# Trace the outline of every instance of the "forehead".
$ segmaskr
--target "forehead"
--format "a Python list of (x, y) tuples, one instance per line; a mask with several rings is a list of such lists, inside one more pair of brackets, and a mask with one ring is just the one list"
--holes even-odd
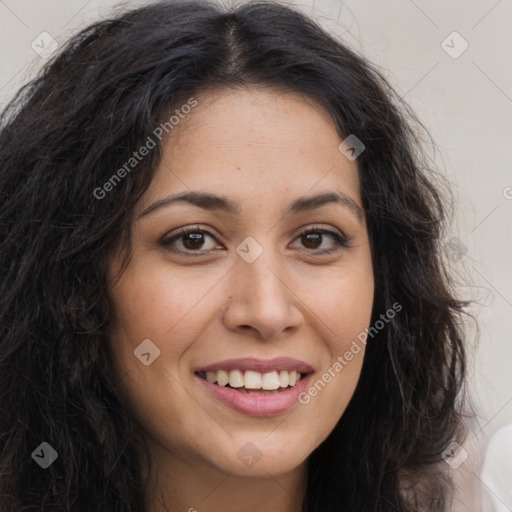
[(289, 92), (260, 87), (250, 88), (220, 88), (203, 91), (194, 96), (198, 104), (193, 111), (184, 117), (176, 128), (171, 131), (169, 140), (175, 143), (191, 142), (191, 138), (200, 136), (202, 142), (224, 148), (240, 147), (244, 145), (259, 145), (267, 147), (273, 146), (298, 150), (301, 153), (307, 152), (315, 146), (337, 145), (339, 137), (331, 116), (321, 105), (311, 98), (296, 92)]
[(330, 115), (315, 101), (300, 94), (261, 88), (247, 89), (220, 89), (205, 91), (194, 96), (197, 106), (180, 120), (163, 144), (162, 158), (148, 194), (153, 200), (159, 191), (172, 193), (193, 190), (211, 190), (235, 198), (243, 204), (249, 200), (269, 201), (270, 195), (281, 201), (288, 195), (295, 197), (331, 188), (341, 190), (350, 196), (361, 206), (357, 163), (348, 160), (337, 148), (341, 141)]

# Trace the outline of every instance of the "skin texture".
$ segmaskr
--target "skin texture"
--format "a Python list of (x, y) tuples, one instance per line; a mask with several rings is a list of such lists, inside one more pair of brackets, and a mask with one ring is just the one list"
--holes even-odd
[[(111, 257), (112, 295), (116, 313), (110, 339), (121, 393), (148, 437), (156, 470), (148, 496), (149, 511), (186, 510), (194, 507), (201, 512), (224, 510), (299, 512), (304, 490), (305, 463), (309, 454), (327, 437), (345, 410), (358, 382), (365, 346), (307, 405), (297, 403), (283, 415), (250, 417), (230, 409), (206, 392), (192, 369), (227, 359), (250, 356), (265, 359), (286, 355), (309, 363), (314, 369), (313, 383), (342, 356), (370, 321), (374, 291), (370, 246), (364, 216), (360, 221), (351, 209), (335, 202), (303, 213), (283, 215), (287, 206), (296, 199), (339, 189), (362, 208), (356, 161), (350, 161), (337, 149), (341, 141), (328, 114), (317, 104), (301, 95), (262, 88), (209, 90), (195, 96), (199, 105), (174, 128), (163, 147), (163, 157), (150, 186), (136, 208), (132, 233), (133, 257), (118, 281), (121, 256), (117, 252)], [(160, 208), (138, 218), (149, 206), (168, 195), (192, 190), (222, 195), (240, 203), (240, 217), (180, 202)], [(151, 339), (161, 354), (150, 366), (144, 366), (132, 352), (144, 339)], [(236, 252), (237, 246), (249, 235), (263, 248), (262, 254), (249, 264)], [(165, 248), (159, 242), (178, 233), (180, 227), (208, 230), (201, 244), (183, 236)], [(330, 234), (311, 241), (298, 235), (316, 226), (348, 237), (347, 247), (339, 246)], [(257, 463), (248, 468), (236, 454), (250, 441), (262, 456)], [(188, 256), (171, 250), (180, 250), (204, 254)], [(333, 249), (331, 254), (321, 254), (321, 249)]]

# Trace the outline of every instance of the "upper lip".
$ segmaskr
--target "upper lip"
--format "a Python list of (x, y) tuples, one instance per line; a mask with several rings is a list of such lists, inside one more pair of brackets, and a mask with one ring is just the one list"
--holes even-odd
[(250, 370), (262, 373), (285, 370), (290, 371), (296, 370), (300, 373), (312, 373), (313, 369), (310, 365), (303, 361), (286, 357), (280, 357), (268, 360), (254, 358), (243, 358), (231, 359), (217, 362), (209, 365), (196, 368), (195, 372), (201, 372), (221, 370), (227, 371), (234, 370)]

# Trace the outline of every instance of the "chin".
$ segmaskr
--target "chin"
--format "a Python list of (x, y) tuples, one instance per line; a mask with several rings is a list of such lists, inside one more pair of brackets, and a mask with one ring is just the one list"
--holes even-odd
[[(216, 459), (216, 465), (224, 472), (239, 476), (246, 476), (267, 478), (271, 475), (274, 476), (290, 472), (302, 464), (310, 454), (313, 449), (309, 450), (305, 449), (305, 444), (303, 440), (289, 441), (284, 442), (279, 435), (266, 433), (234, 440), (235, 453), (231, 450), (224, 453), (222, 460)], [(271, 439), (272, 435), (276, 438)]]

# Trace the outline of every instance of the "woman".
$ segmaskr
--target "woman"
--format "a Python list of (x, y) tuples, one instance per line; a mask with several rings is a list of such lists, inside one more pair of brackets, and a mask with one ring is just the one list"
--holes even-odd
[(456, 299), (439, 248), (447, 205), (421, 150), (414, 117), (378, 71), (297, 11), (274, 3), (258, 2), (227, 10), (205, 2), (170, 2), (146, 6), (91, 26), (73, 38), (34, 81), (25, 87), (4, 113), (0, 143), (1, 209), (0, 380), (1, 408), (0, 510), (146, 511), (446, 511), (451, 500), (449, 468), (441, 454), (464, 436), (461, 422), (465, 359), (460, 318), (465, 303)]

